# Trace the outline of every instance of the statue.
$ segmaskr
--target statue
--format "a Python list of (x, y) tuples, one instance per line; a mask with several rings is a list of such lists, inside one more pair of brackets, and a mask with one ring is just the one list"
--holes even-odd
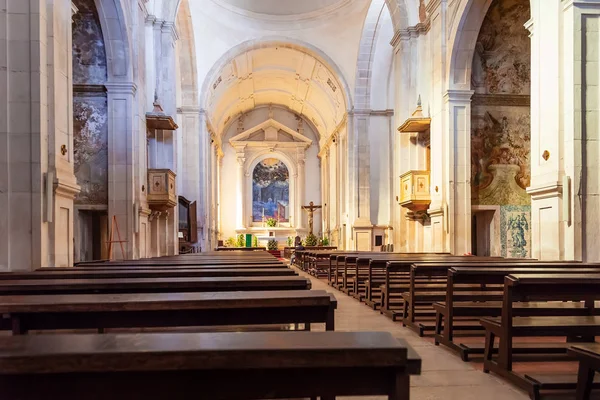
[(322, 206), (315, 206), (313, 202), (311, 201), (308, 206), (302, 206), (303, 210), (307, 211), (308, 215), (309, 223), (309, 230), (310, 234), (313, 234), (314, 211), (322, 208)]

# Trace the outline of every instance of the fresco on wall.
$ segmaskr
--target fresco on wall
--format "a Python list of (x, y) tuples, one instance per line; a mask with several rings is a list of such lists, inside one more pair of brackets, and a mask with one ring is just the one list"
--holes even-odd
[(258, 163), (253, 172), (252, 180), (253, 188), (252, 208), (253, 210), (253, 222), (261, 222), (265, 221), (269, 218), (273, 218), (281, 222), (289, 222), (289, 172), (284, 163), (277, 159), (273, 158), (268, 158)]
[(73, 84), (105, 84), (107, 77), (107, 63), (104, 42), (101, 27), (97, 13), (94, 0), (73, 0), (73, 2), (78, 9), (78, 11), (73, 18)]
[(523, 27), (530, 17), (529, 0), (493, 0), (481, 27), (474, 52), (471, 83), (475, 93), (472, 100), (471, 133), (471, 173), (472, 205), (500, 206), (501, 229), (500, 242), (501, 255), (509, 257), (530, 257), (531, 200), (526, 191), (531, 179), (530, 142), (530, 89), (531, 57), (529, 32)]
[(530, 196), (525, 192), (530, 183), (530, 115), (528, 107), (512, 107), (500, 106), (494, 107), (473, 105), (472, 110), (471, 161), (472, 175), (472, 205), (530, 205)]
[(108, 148), (107, 101), (105, 96), (92, 97), (88, 95), (75, 93), (74, 98), (74, 149), (75, 173), (78, 183), (81, 187), (81, 191), (75, 200), (77, 204), (108, 204)]
[(530, 6), (528, 0), (494, 0), (491, 5), (482, 24), (475, 49), (473, 61), (472, 85), (476, 93), (530, 95), (531, 56), (529, 32), (524, 26), (530, 17)]
[(105, 83), (107, 79), (107, 63), (103, 36), (94, 0), (74, 0), (73, 2), (79, 11), (73, 18), (73, 99), (74, 171), (81, 189), (75, 200), (75, 204), (86, 205), (107, 205), (108, 199), (108, 110)]

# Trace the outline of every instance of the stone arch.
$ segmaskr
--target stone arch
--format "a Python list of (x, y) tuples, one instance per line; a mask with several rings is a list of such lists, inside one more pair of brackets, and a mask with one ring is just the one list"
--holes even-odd
[[(411, 25), (410, 14), (407, 6), (405, 0), (384, 0), (387, 6), (391, 16), (395, 31), (406, 28)], [(371, 9), (375, 3), (381, 3), (381, 0), (373, 0), (371, 5)]]
[(131, 66), (131, 43), (125, 17), (125, 8), (121, 0), (94, 0), (96, 5), (104, 38), (106, 45), (106, 54), (108, 66), (108, 82), (131, 81), (133, 74)]
[(176, 24), (179, 35), (179, 39), (177, 42), (180, 77), (178, 84), (180, 85), (180, 98), (178, 104), (181, 107), (198, 107), (199, 99), (196, 54), (192, 18), (189, 6), (189, 0), (182, 0), (178, 2), (179, 6), (179, 10), (177, 16)]
[(347, 110), (352, 110), (353, 106), (353, 101), (349, 87), (345, 77), (336, 63), (324, 52), (315, 46), (300, 40), (282, 36), (272, 36), (243, 42), (232, 48), (220, 57), (207, 74), (202, 86), (201, 92), (203, 96), (200, 100), (200, 108), (205, 110), (208, 104), (209, 88), (219, 71), (230, 61), (237, 56), (249, 51), (261, 48), (273, 46), (285, 46), (300, 49), (312, 55), (331, 70), (342, 85), (344, 89), (344, 96)]
[(369, 9), (364, 25), (359, 48), (356, 76), (354, 101), (356, 109), (369, 109), (371, 105), (371, 95), (372, 71), (375, 55), (378, 33), (381, 27), (383, 14), (386, 6), (383, 0), (373, 0)]

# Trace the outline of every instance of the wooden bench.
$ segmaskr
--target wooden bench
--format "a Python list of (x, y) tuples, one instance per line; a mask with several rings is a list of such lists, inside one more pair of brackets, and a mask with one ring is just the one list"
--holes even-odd
[(133, 278), (111, 279), (50, 279), (0, 280), (0, 295), (27, 295), (60, 294), (123, 293), (162, 293), (197, 292), (248, 291), (283, 290), (306, 290), (311, 288), (311, 282), (305, 278), (293, 276), (268, 276), (264, 277), (222, 277), (200, 278)]
[(4, 272), (0, 273), (0, 280), (48, 279), (110, 279), (133, 278), (162, 278), (185, 277), (246, 277), (259, 276), (295, 276), (298, 274), (291, 269), (281, 268), (272, 268), (274, 269), (262, 268), (253, 269), (247, 268), (202, 269), (168, 269), (168, 266), (163, 269), (119, 269), (115, 270), (107, 269), (89, 269), (80, 270), (76, 268), (57, 268), (50, 271), (42, 269), (32, 272)]
[(569, 356), (575, 359), (579, 362), (579, 369), (577, 379), (576, 400), (589, 400), (594, 382), (595, 372), (600, 370), (600, 343), (578, 344), (568, 349)]
[[(600, 335), (600, 316), (595, 315), (594, 302), (600, 299), (600, 274), (516, 274), (505, 277), (501, 318), (482, 318), (481, 323), (485, 330), (484, 372), (493, 372), (504, 377), (523, 389), (528, 390), (532, 399), (539, 399), (541, 390), (556, 389), (555, 376), (543, 374), (531, 374), (521, 375), (513, 371), (513, 338), (518, 337), (564, 336), (572, 340), (594, 342), (595, 336)], [(562, 316), (515, 316), (514, 303), (525, 301), (584, 301), (589, 311), (588, 315)], [(499, 340), (497, 360), (493, 358), (495, 337)], [(560, 382), (561, 387), (565, 388), (564, 382)]]
[[(478, 266), (456, 266), (449, 269), (445, 301), (434, 303), (433, 307), (436, 313), (435, 344), (442, 344), (459, 353), (463, 361), (468, 361), (470, 354), (483, 354), (484, 346), (476, 344), (454, 344), (454, 329), (468, 330), (470, 335), (483, 333), (479, 320), (482, 317), (495, 317), (501, 315), (502, 305), (502, 295), (485, 292), (478, 295), (467, 296), (463, 293), (459, 293), (463, 301), (459, 301), (456, 295), (456, 289), (463, 285), (486, 285), (489, 289), (492, 285), (499, 290), (503, 290), (504, 278), (510, 274), (571, 273), (600, 273), (600, 268), (584, 268), (588, 264), (558, 263), (515, 263), (505, 267), (498, 263), (491, 263)], [(577, 313), (584, 315), (588, 311), (579, 303), (551, 302), (535, 302), (531, 303), (514, 303), (514, 311), (516, 316), (523, 314), (536, 315), (573, 315)], [(537, 353), (560, 352), (564, 353), (565, 349), (557, 346), (541, 346), (530, 349)], [(518, 352), (522, 349), (518, 347), (514, 349)]]
[(167, 399), (186, 400), (196, 396), (219, 400), (235, 399), (316, 398), (330, 400), (338, 396), (385, 395), (391, 400), (407, 400), (410, 396), (410, 375), (420, 374), (421, 360), (405, 342), (397, 340), (388, 333), (368, 332), (250, 332), (244, 333), (61, 335), (37, 335), (0, 338), (0, 385), (3, 399), (17, 399), (106, 400)]
[[(290, 269), (286, 264), (233, 264), (211, 265), (184, 265), (180, 266), (166, 265), (153, 265), (153, 266), (129, 264), (130, 265), (108, 266), (80, 266), (71, 268), (68, 270), (87, 271), (108, 271), (129, 270), (142, 271), (165, 270), (167, 269), (172, 271), (177, 270), (188, 270), (217, 269), (219, 270), (230, 269)], [(54, 271), (64, 271), (67, 269), (63, 267), (44, 267), (36, 270), (37, 271), (51, 272)]]
[[(432, 270), (422, 276), (417, 273), (417, 280), (419, 284), (438, 285), (438, 286), (429, 286), (429, 289), (445, 290), (445, 283), (447, 279), (447, 270), (452, 264), (445, 263), (484, 262), (490, 262), (496, 260), (504, 260), (499, 258), (464, 256), (430, 255), (426, 256), (406, 257), (406, 259), (387, 262), (385, 273), (385, 279), (384, 284), (380, 286), (380, 312), (394, 320), (405, 319), (409, 310), (405, 308), (405, 293), (410, 291), (411, 271), (412, 265), (416, 263), (423, 264), (443, 263), (446, 269)], [(430, 275), (436, 271), (436, 275)]]
[(55, 295), (27, 296), (0, 296), (0, 311), (5, 329), (12, 329), (13, 334), (24, 334), (32, 330), (90, 329), (129, 328), (182, 327), (197, 326), (257, 325), (304, 323), (310, 331), (310, 323), (325, 323), (327, 330), (334, 330), (334, 311), (338, 305), (334, 296), (324, 291), (303, 290), (301, 291), (276, 291), (185, 293)]

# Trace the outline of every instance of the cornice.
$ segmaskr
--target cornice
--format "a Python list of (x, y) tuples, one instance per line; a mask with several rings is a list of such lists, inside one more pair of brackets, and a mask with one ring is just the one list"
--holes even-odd
[(429, 31), (431, 26), (430, 18), (426, 18), (428, 19), (423, 23), (419, 23), (414, 26), (403, 29), (397, 30), (389, 43), (395, 48), (401, 41), (410, 39), (417, 38), (422, 35), (426, 35)]
[(457, 102), (470, 103), (474, 92), (473, 90), (448, 90), (443, 96), (445, 103), (452, 102)]
[(80, 193), (81, 187), (77, 184), (75, 180), (66, 179), (56, 176), (53, 183), (54, 191), (56, 195), (67, 199), (72, 200)]
[(532, 198), (532, 200), (538, 200), (557, 197), (561, 195), (563, 190), (562, 183), (560, 182), (550, 182), (546, 183), (532, 187), (527, 187), (526, 191)]
[(177, 110), (176, 110), (178, 114), (199, 114), (199, 115), (205, 111), (201, 110), (198, 106), (182, 106), (177, 108)]
[(105, 85), (106, 89), (109, 94), (126, 94), (135, 95), (137, 92), (137, 85), (132, 82), (114, 82), (110, 83), (106, 83)]

